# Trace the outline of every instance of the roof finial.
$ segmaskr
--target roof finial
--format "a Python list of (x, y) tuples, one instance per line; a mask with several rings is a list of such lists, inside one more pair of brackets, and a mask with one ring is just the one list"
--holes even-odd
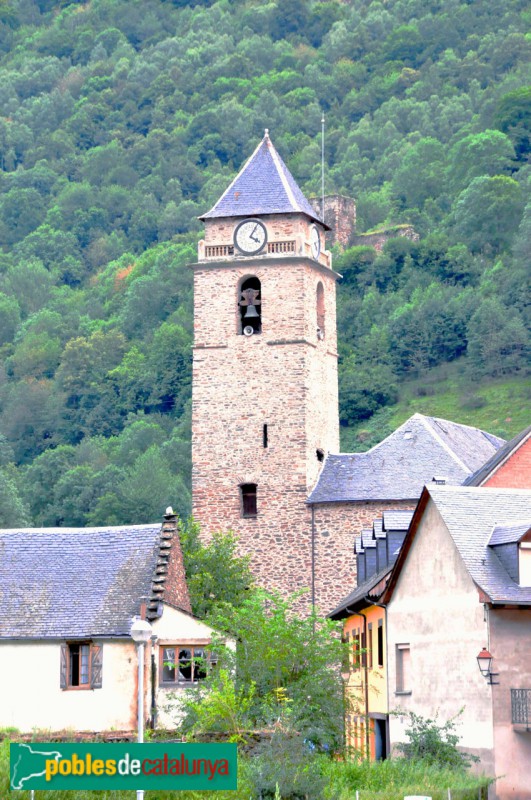
[(265, 136), (268, 137), (269, 135), (269, 129), (267, 128), (265, 128)]

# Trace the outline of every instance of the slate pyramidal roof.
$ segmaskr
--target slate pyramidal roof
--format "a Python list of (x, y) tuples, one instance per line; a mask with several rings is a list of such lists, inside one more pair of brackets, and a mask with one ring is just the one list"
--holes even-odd
[[(21, 529), (0, 530), (0, 639), (35, 639), (111, 637), (128, 637), (132, 618), (140, 613), (140, 602), (146, 601), (148, 620), (160, 616), (160, 603), (165, 603), (166, 583), (174, 579), (172, 552), (179, 543), (174, 519), (165, 518), (164, 524), (74, 529), (69, 528)], [(186, 612), (191, 612), (187, 588), (184, 582), (170, 604)]]
[(425, 485), (440, 477), (447, 484), (460, 485), (495, 453), (504, 444), (504, 440), (480, 429), (417, 413), (380, 443), (365, 453), (345, 454), (329, 454), (326, 458), (317, 482), (308, 499), (308, 503), (347, 502), (374, 500), (402, 500), (417, 501)]
[(302, 213), (311, 219), (320, 223), (325, 229), (330, 230), (329, 226), (320, 219), (302, 192), (282, 159), (273, 145), (266, 128), (264, 137), (238, 174), (211, 210), (200, 216), (200, 220), (228, 217), (260, 216), (273, 214)]

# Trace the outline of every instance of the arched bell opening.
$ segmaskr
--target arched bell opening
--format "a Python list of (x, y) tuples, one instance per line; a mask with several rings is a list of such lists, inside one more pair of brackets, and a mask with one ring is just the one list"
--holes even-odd
[(239, 333), (248, 336), (261, 332), (261, 282), (256, 276), (250, 276), (242, 280), (239, 291)]

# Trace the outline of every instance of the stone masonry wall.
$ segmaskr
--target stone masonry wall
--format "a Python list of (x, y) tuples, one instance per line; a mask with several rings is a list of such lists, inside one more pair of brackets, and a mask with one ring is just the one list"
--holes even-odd
[[(324, 219), (326, 223), (331, 229), (327, 234), (327, 242), (329, 245), (338, 244), (343, 248), (348, 247), (351, 237), (354, 233), (356, 228), (356, 203), (354, 199), (343, 195), (327, 195), (324, 199), (324, 206), (325, 210)], [(315, 197), (309, 200), (317, 215), (322, 219), (322, 198)]]
[[(217, 262), (202, 261), (194, 266), (195, 312), (195, 335), (193, 377), (192, 468), (193, 512), (206, 538), (215, 531), (233, 529), (240, 540), (240, 552), (251, 555), (251, 566), (260, 584), (287, 593), (311, 585), (311, 513), (305, 501), (321, 467), (316, 450), (337, 452), (339, 445), (337, 402), (337, 352), (335, 309), (335, 273), (305, 257), (236, 258)], [(253, 275), (261, 281), (262, 332), (248, 337), (239, 334), (238, 315), (239, 287), (243, 278)], [(293, 234), (293, 225), (300, 228), (302, 221), (265, 218), (270, 241)], [(240, 485), (257, 483), (257, 516), (242, 517)], [(221, 236), (230, 242), (229, 231), (216, 221), (207, 222), (204, 241), (219, 243)], [(324, 288), (325, 337), (320, 339), (317, 329), (317, 289), (320, 282)], [(264, 425), (267, 425), (267, 448), (264, 444)]]
[(354, 538), (363, 528), (372, 528), (373, 520), (382, 516), (383, 510), (396, 509), (413, 510), (417, 504), (406, 501), (366, 501), (349, 503), (344, 502), (318, 504), (314, 506), (316, 602), (322, 611), (327, 613), (334, 609), (356, 586), (356, 561), (354, 553)]
[(364, 233), (353, 237), (351, 241), (353, 246), (365, 246), (372, 247), (378, 252), (382, 252), (384, 246), (389, 239), (400, 237), (408, 238), (412, 241), (418, 241), (420, 237), (411, 225), (403, 225), (373, 233)]

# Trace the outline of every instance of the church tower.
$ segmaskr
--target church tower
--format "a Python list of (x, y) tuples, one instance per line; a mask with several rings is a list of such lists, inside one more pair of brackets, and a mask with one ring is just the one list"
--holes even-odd
[(328, 451), (339, 451), (335, 282), (338, 276), (331, 268), (331, 254), (324, 249), (325, 225), (316, 214), (272, 144), (267, 131), (264, 138), (215, 206), (201, 217), (206, 227), (194, 269), (194, 328), (192, 462), (193, 513), (205, 535), (230, 529), (238, 536), (240, 553), (251, 555), (251, 567), (260, 585), (287, 593), (303, 588), (309, 589), (308, 602), (313, 599), (315, 558), (311, 513), (306, 502)]

